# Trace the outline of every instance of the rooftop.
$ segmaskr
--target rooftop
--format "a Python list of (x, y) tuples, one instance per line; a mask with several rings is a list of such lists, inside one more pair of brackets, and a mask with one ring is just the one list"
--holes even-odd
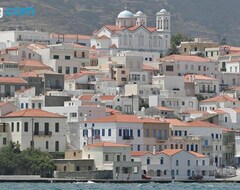
[(202, 101), (200, 101), (204, 103), (207, 102), (237, 102), (239, 101), (227, 95), (220, 95), (215, 97), (213, 97)]

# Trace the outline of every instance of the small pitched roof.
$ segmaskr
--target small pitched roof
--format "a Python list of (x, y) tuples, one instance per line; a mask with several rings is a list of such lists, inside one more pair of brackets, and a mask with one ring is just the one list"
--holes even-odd
[(171, 125), (176, 126), (185, 126), (188, 124), (184, 122), (177, 119), (169, 119), (167, 119), (169, 118), (163, 119), (171, 124)]
[(4, 83), (5, 85), (5, 83), (9, 84), (7, 83), (12, 84), (12, 83), (15, 84), (25, 84), (25, 85), (29, 83), (23, 79), (19, 77), (0, 77), (0, 83), (3, 84)]
[(39, 109), (26, 109), (24, 110), (23, 110), (12, 112), (4, 116), (1, 117), (3, 118), (7, 118), (24, 117), (36, 117), (53, 118), (64, 118), (66, 117), (55, 113), (49, 112)]
[(190, 76), (195, 77), (192, 79), (203, 80), (217, 80), (214, 78), (208, 77), (203, 75), (193, 74), (188, 74), (184, 76), (184, 80), (187, 81), (189, 81)]
[(93, 98), (94, 94), (87, 94), (85, 95), (81, 95), (79, 98), (79, 100), (89, 100), (89, 101)]
[(36, 67), (42, 69), (50, 69), (50, 67), (44, 64), (39, 61), (30, 59), (28, 59), (21, 61), (22, 62), (18, 65), (20, 66), (25, 67)]
[(106, 108), (105, 112), (106, 110), (106, 112), (112, 114), (110, 115), (121, 114), (123, 113), (121, 112), (120, 111), (109, 108)]
[(207, 102), (237, 102), (239, 101), (227, 95), (220, 95), (215, 97), (214, 97), (204, 100), (200, 101), (204, 103)]
[(130, 147), (130, 145), (122, 144), (115, 143), (111, 142), (97, 142), (99, 143), (89, 144), (88, 143), (87, 147)]
[(103, 74), (101, 73), (90, 71), (80, 71), (82, 72), (71, 74), (67, 74), (64, 76), (65, 80), (77, 79), (83, 76), (88, 75), (90, 75)]
[(203, 154), (192, 151), (190, 151), (188, 152), (199, 158), (207, 158), (207, 156), (203, 155)]
[(152, 71), (158, 71), (159, 69), (155, 67), (144, 64), (143, 65), (143, 70)]
[(115, 95), (101, 95), (103, 96), (99, 96), (102, 101), (111, 100), (115, 100), (113, 99), (117, 96)]
[(167, 56), (160, 59), (160, 61), (185, 61), (200, 62), (211, 62), (210, 59), (205, 58), (197, 56), (191, 55), (178, 55), (174, 54), (174, 55)]
[(147, 151), (132, 151), (131, 154), (131, 156), (135, 157), (139, 156), (143, 156), (151, 152)]
[(166, 107), (160, 106), (155, 106), (154, 108), (158, 109), (162, 111), (165, 111), (174, 112), (174, 110)]
[(163, 123), (168, 123), (163, 121), (142, 117), (135, 115), (126, 115), (116, 114), (114, 115), (113, 115), (101, 118), (86, 120), (88, 121), (84, 121), (84, 123), (106, 123), (110, 122), (127, 123), (154, 123), (158, 124)]
[(175, 154), (180, 152), (184, 150), (182, 149), (165, 149), (159, 152), (167, 155), (170, 156), (176, 155)]

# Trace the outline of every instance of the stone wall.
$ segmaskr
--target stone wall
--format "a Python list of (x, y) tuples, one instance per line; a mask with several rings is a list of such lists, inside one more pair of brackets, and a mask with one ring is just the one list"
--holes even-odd
[(113, 171), (111, 170), (103, 170), (101, 171), (80, 171), (70, 172), (66, 172), (54, 171), (54, 178), (59, 178), (76, 179), (113, 179)]

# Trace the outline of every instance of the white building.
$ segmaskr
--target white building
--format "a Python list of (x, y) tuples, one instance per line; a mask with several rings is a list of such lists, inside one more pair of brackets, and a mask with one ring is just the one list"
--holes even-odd
[(53, 152), (64, 152), (66, 149), (66, 119), (64, 116), (53, 113), (48, 112), (38, 109), (27, 109), (13, 112), (1, 117), (1, 122), (5, 124), (9, 129), (9, 139), (7, 139), (7, 143), (11, 141), (16, 143), (20, 145), (20, 149), (23, 150), (28, 148), (32, 146), (33, 147), (42, 151)]
[(64, 44), (49, 45), (49, 46), (34, 50), (42, 56), (42, 62), (46, 65), (50, 66), (55, 72), (66, 74), (76, 73), (80, 72), (80, 67), (84, 67), (89, 65), (89, 48), (87, 47), (76, 44), (68, 43), (62, 43)]
[(240, 108), (240, 102), (238, 100), (231, 97), (227, 95), (220, 95), (218, 96), (204, 100), (199, 103), (199, 109), (202, 111), (215, 110), (221, 108)]
[(3, 49), (15, 46), (20, 46), (20, 45), (25, 43), (40, 42), (49, 43), (49, 36), (47, 32), (33, 31), (0, 31), (0, 49)]
[(87, 144), (89, 144), (100, 141), (104, 141), (131, 145), (134, 151), (148, 150), (149, 151), (154, 145), (159, 144), (161, 140), (165, 140), (168, 139), (169, 133), (169, 123), (159, 120), (141, 117), (136, 115), (125, 115), (118, 114), (110, 116), (96, 119), (84, 121), (80, 123), (80, 148)]
[(109, 142), (100, 142), (98, 143), (90, 144), (83, 147), (82, 154), (82, 159), (94, 159), (96, 170), (112, 170), (113, 172), (113, 179), (118, 180), (141, 180), (142, 176), (141, 162), (133, 162), (131, 159), (131, 147), (130, 145), (120, 144)]
[(209, 158), (205, 155), (191, 151), (188, 152), (181, 149), (166, 149), (159, 152), (154, 151), (152, 152), (142, 151), (132, 152), (132, 158), (136, 161), (140, 161), (142, 164), (142, 168), (146, 173), (146, 175), (151, 176), (155, 180), (170, 180), (173, 178), (177, 180), (187, 180), (191, 177), (196, 176), (202, 176), (204, 180), (211, 180), (215, 179), (215, 167), (212, 165), (210, 165)]
[(93, 37), (91, 40), (91, 47), (98, 49), (108, 50), (112, 49), (119, 50), (133, 50), (154, 51), (164, 53), (170, 45), (171, 34), (170, 23), (170, 13), (163, 9), (156, 14), (156, 27), (147, 27), (147, 15), (139, 11), (135, 15), (126, 9), (124, 11), (120, 12), (116, 19), (116, 25), (104, 25), (102, 28), (95, 32)]

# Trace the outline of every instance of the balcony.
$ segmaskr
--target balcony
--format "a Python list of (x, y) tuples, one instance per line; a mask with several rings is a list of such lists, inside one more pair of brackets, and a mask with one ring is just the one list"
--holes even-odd
[(52, 132), (50, 131), (34, 131), (34, 136), (52, 136)]
[(199, 93), (216, 93), (216, 91), (212, 90), (199, 90)]
[(156, 137), (156, 142), (161, 143), (165, 142), (167, 139), (168, 138), (162, 137)]
[(135, 138), (132, 136), (123, 136), (123, 140), (133, 140)]

